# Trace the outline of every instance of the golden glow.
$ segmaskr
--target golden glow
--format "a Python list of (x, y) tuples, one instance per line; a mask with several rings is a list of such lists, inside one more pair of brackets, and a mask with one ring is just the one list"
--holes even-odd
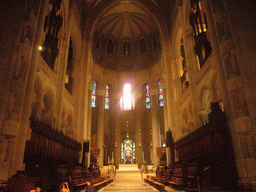
[(126, 84), (124, 85), (123, 94), (123, 106), (124, 110), (131, 110), (132, 106), (132, 99), (131, 90), (131, 86), (130, 84)]
[(41, 51), (43, 49), (42, 46), (40, 46), (37, 48)]

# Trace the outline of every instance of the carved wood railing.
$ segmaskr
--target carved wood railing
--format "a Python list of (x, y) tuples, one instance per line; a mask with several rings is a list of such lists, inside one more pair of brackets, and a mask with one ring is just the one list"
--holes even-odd
[(180, 161), (183, 161), (195, 158), (199, 158), (215, 154), (219, 154), (225, 152), (232, 152), (230, 146), (231, 148), (231, 141), (227, 124), (225, 113), (216, 107), (216, 106), (212, 106), (212, 111), (209, 115), (209, 123), (201, 127), (175, 143), (175, 148), (178, 152)]
[(78, 154), (81, 150), (81, 144), (71, 138), (67, 137), (63, 133), (53, 129), (51, 125), (47, 125), (33, 118), (30, 118), (31, 122), (30, 127), (32, 130), (31, 139), (26, 143), (25, 156), (25, 161), (28, 159), (32, 160), (33, 159), (41, 159), (45, 158), (55, 160), (60, 160), (72, 163), (77, 163), (79, 158)]
[(177, 171), (180, 166), (184, 165), (182, 175), (176, 175), (172, 173), (170, 177), (171, 179), (170, 183), (176, 183), (171, 181), (174, 179), (180, 179), (183, 187), (202, 189), (210, 189), (214, 187), (218, 187), (222, 190), (235, 190), (238, 185), (238, 179), (235, 161), (235, 158), (232, 146), (232, 141), (225, 113), (221, 110), (218, 103), (211, 103), (211, 112), (209, 115), (209, 123), (201, 127), (178, 141), (174, 143), (174, 147), (178, 153), (179, 161), (172, 163), (170, 167), (174, 172)]

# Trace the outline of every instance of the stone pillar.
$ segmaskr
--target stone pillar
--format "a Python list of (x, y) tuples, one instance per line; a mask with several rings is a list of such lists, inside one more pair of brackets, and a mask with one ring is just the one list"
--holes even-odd
[[(184, 37), (184, 41), (185, 47), (187, 47), (192, 48), (190, 49), (186, 49), (186, 57), (187, 63), (186, 61), (187, 69), (187, 73), (189, 81), (189, 86), (188, 88), (190, 92), (191, 98), (192, 114), (190, 114), (192, 118), (189, 120), (193, 120), (194, 126), (194, 128), (198, 128), (201, 125), (199, 117), (199, 111), (200, 111), (198, 106), (199, 96), (195, 80), (197, 79), (197, 74), (199, 70), (198, 66), (198, 64), (199, 66), (197, 57), (195, 54), (194, 49), (192, 49), (194, 47), (194, 39), (192, 27), (191, 26), (187, 32), (186, 30)], [(187, 122), (190, 123), (192, 122)]]
[(249, 5), (247, 2), (235, 3), (224, 0), (225, 1), (216, 3), (208, 0), (202, 3), (209, 14), (206, 14), (209, 25), (209, 30), (211, 38), (211, 43), (213, 48), (213, 52), (215, 56), (216, 66), (220, 83), (220, 89), (226, 114), (228, 115), (229, 125), (232, 137), (234, 150), (236, 158), (236, 165), (240, 184), (245, 187), (251, 185), (254, 189), (256, 188), (255, 153), (255, 143), (250, 139), (255, 140), (255, 108), (255, 102), (253, 98), (255, 95), (255, 86), (251, 86), (255, 79), (253, 74), (255, 63), (255, 49), (251, 49), (248, 45), (249, 41), (251, 46), (256, 44), (255, 39), (248, 35), (252, 32), (250, 27), (251, 23), (248, 19), (251, 18), (251, 14)]
[[(24, 79), (19, 82), (17, 81), (12, 85), (17, 87), (12, 87), (13, 91), (15, 89), (20, 91), (20, 98), (15, 97), (16, 101), (15, 103), (19, 105), (19, 109), (15, 107), (19, 113), (20, 128), (17, 124), (16, 127), (16, 131), (17, 137), (13, 139), (13, 146), (10, 150), (11, 156), (10, 160), (9, 175), (10, 176), (15, 174), (17, 170), (24, 170), (24, 166), (23, 162), (26, 140), (30, 138), (30, 132), (29, 127), (30, 123), (29, 119), (31, 112), (31, 106), (34, 94), (34, 85), (36, 74), (37, 65), (38, 65), (39, 52), (38, 48), (41, 42), (41, 37), (43, 29), (46, 12), (46, 7), (48, 0), (43, 0), (41, 3), (41, 7), (40, 12), (37, 23), (35, 23), (35, 28), (36, 33), (34, 37), (33, 36), (34, 42), (32, 39), (33, 44), (33, 48), (29, 54), (31, 56), (27, 66), (27, 72), (23, 74), (20, 72), (21, 76), (18, 75), (20, 79)], [(11, 130), (14, 123), (8, 123), (12, 127), (7, 128)], [(24, 82), (24, 86), (21, 86), (20, 82)], [(20, 73), (15, 73), (15, 77), (16, 75)]]
[(115, 161), (114, 163), (117, 169), (119, 168), (119, 166), (121, 158), (121, 126), (120, 128), (121, 124), (121, 120), (120, 117), (121, 119), (120, 112), (120, 105), (118, 105), (120, 100), (118, 99), (120, 98), (116, 98), (115, 101), (116, 105), (115, 112), (115, 148), (114, 157)]
[[(179, 103), (178, 102), (178, 95), (181, 95), (182, 93), (182, 88), (180, 85), (180, 79), (177, 74), (171, 74), (173, 75), (168, 78), (165, 78), (166, 82), (166, 98), (167, 102), (166, 103), (168, 111), (168, 117), (169, 127), (170, 129), (173, 133), (173, 137), (177, 140), (182, 137), (182, 132), (180, 128), (181, 128), (183, 123), (181, 117), (181, 115), (179, 115), (181, 110), (179, 106), (178, 108)], [(178, 64), (176, 59), (173, 59), (171, 63), (172, 66), (177, 66)]]
[[(163, 89), (164, 105), (164, 121), (165, 139), (167, 138), (166, 133), (170, 128), (168, 125), (168, 119), (167, 104), (167, 100), (166, 96), (167, 98), (166, 89), (166, 82), (161, 82), (162, 89)], [(170, 162), (169, 153), (169, 149), (167, 146), (166, 151), (166, 163), (168, 166)]]
[(91, 107), (92, 101), (92, 92), (94, 85), (94, 81), (90, 81), (88, 87), (88, 107), (87, 111), (88, 109), (87, 117), (84, 118), (87, 118), (87, 128), (85, 128), (85, 140), (89, 142), (89, 153), (87, 155), (87, 164), (89, 167), (90, 163), (91, 147), (91, 128), (92, 112), (92, 105)]
[[(71, 29), (71, 20), (72, 10), (70, 7), (68, 18), (68, 26), (66, 30), (67, 31), (61, 30), (59, 39), (61, 39), (61, 44), (62, 44), (60, 53), (59, 54), (58, 60), (60, 60), (59, 63), (62, 63), (58, 66), (59, 68), (59, 70), (58, 70), (61, 75), (59, 75), (59, 83), (57, 95), (58, 106), (56, 122), (55, 123), (56, 129), (60, 131), (62, 127), (62, 119), (63, 105), (64, 93), (66, 90), (65, 85), (66, 73), (68, 60), (69, 48), (70, 37)], [(65, 134), (66, 129), (62, 130)]]
[(139, 168), (143, 163), (143, 157), (142, 150), (143, 152), (142, 139), (141, 120), (141, 115), (142, 107), (143, 103), (145, 107), (145, 102), (142, 101), (142, 99), (141, 95), (137, 95), (135, 102), (135, 141), (136, 161), (136, 165), (137, 163)]
[(101, 84), (99, 84), (99, 89), (97, 91), (97, 98), (98, 112), (97, 129), (97, 146), (100, 150), (100, 153), (98, 161), (99, 166), (101, 167), (103, 166), (104, 148), (103, 150), (104, 134), (104, 100), (105, 90), (103, 85)]
[(166, 82), (161, 82), (161, 84), (163, 91), (164, 104), (163, 109), (164, 107), (164, 125), (165, 133), (168, 129), (169, 130), (168, 116), (167, 107), (167, 101), (166, 86)]
[(160, 147), (159, 130), (157, 115), (158, 99), (157, 97), (158, 93), (158, 89), (156, 88), (154, 89), (150, 89), (151, 103), (151, 112), (152, 130), (152, 139), (153, 143), (152, 158), (154, 159), (152, 159), (154, 167), (156, 167), (158, 164), (158, 157), (156, 152), (156, 148), (159, 147)]

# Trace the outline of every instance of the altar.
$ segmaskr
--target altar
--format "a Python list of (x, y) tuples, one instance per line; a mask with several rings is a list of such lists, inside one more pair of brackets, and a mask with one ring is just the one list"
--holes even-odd
[(119, 164), (119, 170), (122, 171), (137, 171), (138, 169), (138, 164)]

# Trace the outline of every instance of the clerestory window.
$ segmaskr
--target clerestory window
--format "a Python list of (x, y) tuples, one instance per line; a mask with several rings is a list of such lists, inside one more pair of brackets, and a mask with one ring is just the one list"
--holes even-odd
[(192, 10), (189, 16), (190, 24), (192, 26), (194, 33), (195, 45), (194, 49), (195, 53), (198, 57), (200, 69), (202, 67), (207, 59), (210, 55), (212, 51), (212, 48), (210, 43), (207, 39), (206, 33), (207, 29), (207, 24), (206, 15), (203, 10), (201, 4), (201, 0), (190, 0)]
[(130, 55), (130, 43), (127, 41), (125, 41), (123, 45), (123, 55)]
[(107, 52), (109, 53), (113, 53), (114, 51), (114, 45), (112, 40), (109, 40), (107, 46)]

